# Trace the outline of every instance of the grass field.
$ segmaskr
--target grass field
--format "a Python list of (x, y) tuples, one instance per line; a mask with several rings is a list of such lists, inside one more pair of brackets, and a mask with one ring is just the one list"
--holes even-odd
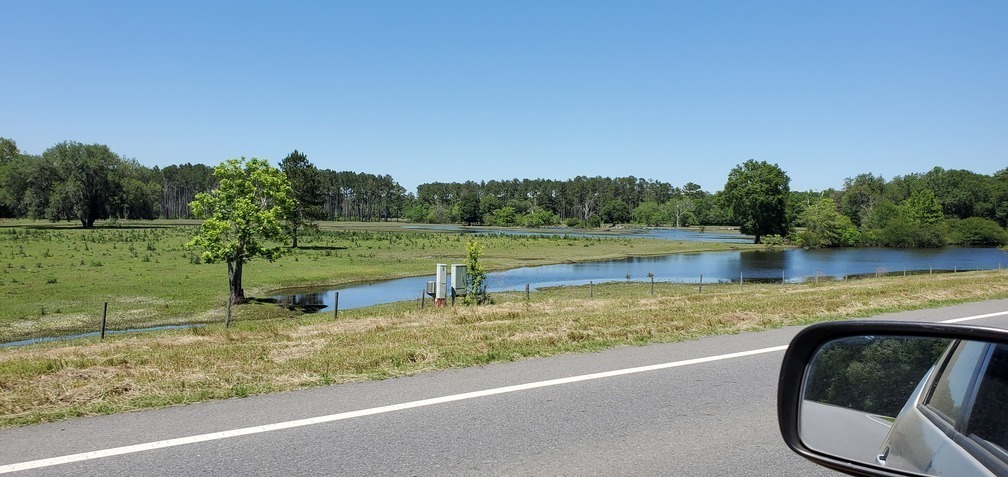
[[(0, 426), (13, 426), (87, 415), (100, 414), (412, 374), (429, 370), (468, 366), (569, 352), (591, 351), (615, 346), (677, 341), (702, 336), (837, 319), (978, 300), (1008, 298), (1008, 272), (990, 271), (796, 284), (750, 284), (741, 289), (735, 284), (705, 285), (702, 295), (693, 285), (658, 283), (653, 296), (642, 283), (616, 283), (596, 285), (591, 299), (586, 286), (539, 290), (526, 302), (523, 294), (497, 294), (495, 305), (421, 310), (403, 303), (347, 311), (335, 322), (330, 315), (304, 315), (283, 320), (240, 321), (230, 329), (217, 325), (186, 330), (114, 336), (103, 341), (88, 339), (0, 349)], [(259, 303), (238, 308), (238, 315), (273, 314), (276, 306)]]
[[(109, 329), (121, 329), (189, 323), (223, 322), (227, 290), (226, 264), (199, 264), (199, 252), (183, 246), (197, 231), (196, 222), (123, 222), (83, 231), (74, 224), (41, 222), (0, 221), (0, 330), (0, 342), (98, 331), (104, 302), (109, 302)], [(487, 247), (483, 262), (491, 270), (573, 261), (583, 261), (684, 252), (747, 248), (751, 245), (677, 242), (647, 239), (481, 235), (403, 231), (400, 224), (323, 223), (320, 231), (302, 237), (299, 249), (273, 263), (256, 259), (245, 266), (244, 284), (247, 296), (263, 298), (284, 288), (341, 285), (349, 282), (431, 274), (435, 263), (462, 262), (466, 240), (477, 240)], [(300, 314), (274, 306), (247, 308), (241, 315), (244, 319), (295, 318)]]

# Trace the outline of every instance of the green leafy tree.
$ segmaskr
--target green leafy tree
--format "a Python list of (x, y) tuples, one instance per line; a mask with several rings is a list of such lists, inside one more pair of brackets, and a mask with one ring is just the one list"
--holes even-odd
[(907, 208), (911, 218), (916, 222), (922, 225), (935, 225), (941, 223), (944, 218), (941, 204), (933, 192), (929, 189), (922, 189), (912, 193), (909, 198), (902, 204)]
[(269, 246), (271, 242), (283, 241), (289, 236), (290, 228), (286, 222), (293, 212), (294, 206), (291, 187), (287, 178), (281, 171), (271, 166), (266, 160), (241, 158), (225, 161), (213, 170), (220, 183), (214, 191), (198, 193), (190, 206), (195, 216), (204, 220), (198, 234), (186, 245), (203, 249), (201, 256), (206, 263), (227, 262), (231, 303), (239, 304), (246, 302), (242, 282), (243, 265), (255, 257), (262, 257), (272, 262), (286, 251), (282, 246)]
[(617, 224), (630, 222), (632, 216), (631, 214), (631, 210), (627, 203), (619, 199), (615, 199), (605, 203), (601, 211), (601, 218), (603, 222), (608, 222), (615, 226)]
[(1008, 244), (1008, 232), (999, 226), (995, 221), (978, 217), (972, 217), (960, 220), (956, 219), (951, 221), (950, 228), (951, 242), (957, 244), (967, 246), (1003, 246)]
[(23, 177), (17, 177), (14, 164), (21, 154), (14, 141), (9, 139), (0, 137), (0, 217), (12, 217), (16, 216), (15, 210), (16, 206), (16, 200), (11, 190), (12, 182), (25, 182)]
[(789, 186), (790, 180), (784, 171), (775, 164), (750, 159), (731, 171), (721, 197), (725, 207), (731, 212), (742, 233), (755, 236), (754, 243), (761, 243), (761, 237), (769, 234), (787, 235), (790, 229), (787, 211), (787, 199), (790, 191)]
[(0, 137), (0, 165), (2, 165), (10, 162), (17, 158), (20, 154), (15, 141), (7, 138)]
[(92, 228), (96, 220), (109, 218), (114, 198), (120, 194), (121, 186), (119, 178), (121, 159), (105, 145), (93, 144), (88, 145), (69, 141), (55, 145), (43, 152), (43, 161), (52, 164), (56, 176), (46, 211), (46, 216), (52, 220), (79, 220), (84, 228)]
[(518, 216), (516, 210), (512, 207), (506, 206), (499, 209), (494, 210), (492, 214), (492, 224), (496, 226), (507, 227), (511, 227), (517, 225)]
[(660, 205), (654, 201), (644, 201), (634, 209), (632, 213), (633, 221), (637, 223), (649, 226), (658, 226), (665, 222), (666, 218)]
[(850, 218), (838, 212), (834, 201), (829, 198), (822, 198), (808, 206), (802, 214), (800, 218), (801, 223), (807, 228), (798, 234), (799, 244), (811, 247), (828, 247), (851, 246), (856, 244), (858, 233)]
[(288, 220), (292, 242), (292, 248), (298, 248), (298, 232), (305, 228), (317, 228), (315, 221), (325, 216), (322, 207), (325, 201), (322, 191), (321, 173), (308, 159), (306, 155), (296, 150), (282, 160), (280, 164), (281, 169), (288, 179), (292, 192), (292, 197), (295, 203), (293, 212)]
[(879, 203), (884, 200), (883, 195), (886, 184), (884, 178), (868, 173), (845, 179), (839, 202), (841, 211), (845, 215), (856, 225), (861, 226)]
[(519, 221), (523, 227), (536, 228), (553, 226), (559, 224), (559, 218), (553, 212), (540, 208), (535, 208), (519, 218)]
[(480, 200), (478, 196), (475, 192), (470, 192), (462, 195), (459, 208), (460, 221), (468, 225), (472, 225), (480, 222), (482, 218), (480, 207)]
[(464, 299), (464, 303), (468, 305), (473, 304), (479, 305), (487, 302), (488, 300), (486, 277), (486, 272), (480, 260), (485, 248), (478, 241), (466, 242), (466, 253), (467, 293)]

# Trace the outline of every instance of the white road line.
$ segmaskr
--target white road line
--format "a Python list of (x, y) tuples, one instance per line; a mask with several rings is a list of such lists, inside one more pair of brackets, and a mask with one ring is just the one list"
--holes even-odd
[(782, 351), (786, 349), (786, 345), (720, 355), (603, 372), (502, 387), (415, 401), (392, 405), (298, 420), (172, 439), (69, 455), (0, 466), (0, 474), (72, 463), (120, 455), (209, 441), (269, 432), (338, 421), (458, 401), (560, 385), (705, 363)]
[[(787, 345), (653, 365), (576, 376), (483, 390), (355, 411), (284, 422), (146, 443), (0, 466), (0, 474), (72, 463), (114, 456), (203, 442), (307, 426), (446, 403), (540, 388), (692, 365), (782, 351), (786, 349)], [(943, 323), (955, 323), (1008, 315), (1007, 311), (940, 321)]]
[(1004, 312), (999, 312), (972, 316), (941, 321), (940, 323), (952, 324), (981, 319), (1008, 315), (1008, 311), (1002, 311)]
[(891, 422), (886, 421), (875, 416), (870, 414), (866, 414), (865, 416), (870, 420), (874, 422), (882, 425), (888, 428), (891, 428), (892, 426)]

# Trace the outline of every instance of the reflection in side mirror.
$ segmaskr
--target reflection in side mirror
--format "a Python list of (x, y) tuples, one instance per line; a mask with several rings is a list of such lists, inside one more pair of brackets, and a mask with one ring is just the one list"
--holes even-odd
[(855, 460), (874, 462), (880, 453), (881, 445), (898, 415), (923, 379), (949, 345), (950, 340), (919, 338), (858, 336), (828, 342), (817, 351), (807, 369), (801, 403), (800, 428), (801, 438), (811, 449)]
[(809, 358), (801, 384), (797, 427), (800, 440), (811, 451), (850, 461), (896, 470), (933, 475), (1008, 475), (1008, 345), (986, 342), (921, 336), (859, 335), (839, 338), (823, 342)]

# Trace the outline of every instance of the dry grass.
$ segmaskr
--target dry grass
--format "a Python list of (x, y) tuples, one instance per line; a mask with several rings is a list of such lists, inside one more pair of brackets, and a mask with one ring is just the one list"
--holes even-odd
[[(408, 304), (388, 305), (346, 312), (337, 323), (321, 314), (283, 321), (242, 322), (230, 329), (214, 327), (131, 336), (116, 336), (105, 341), (83, 340), (0, 350), (0, 426), (11, 426), (83, 416), (404, 375), (431, 370), (628, 345), (684, 340), (705, 335), (729, 333), (955, 303), (1008, 297), (1008, 272), (993, 271), (800, 284), (749, 284), (740, 292), (737, 285), (705, 285), (703, 295), (692, 285), (656, 284), (654, 296), (640, 283), (594, 285), (595, 296), (589, 300), (587, 287), (554, 288), (535, 292), (527, 303), (523, 293), (495, 295), (496, 305), (418, 310)], [(241, 306), (237, 313), (260, 313), (261, 304)]]

